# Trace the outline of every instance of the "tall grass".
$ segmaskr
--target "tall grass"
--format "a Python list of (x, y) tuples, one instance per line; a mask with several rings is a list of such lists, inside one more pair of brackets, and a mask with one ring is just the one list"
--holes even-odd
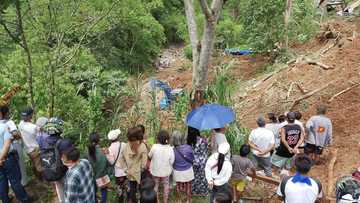
[[(226, 106), (228, 106), (234, 109), (234, 103), (232, 99), (232, 95), (236, 90), (236, 83), (232, 80), (231, 75), (231, 69), (233, 66), (234, 61), (229, 62), (231, 63), (221, 65), (217, 68), (216, 72), (216, 76), (214, 82), (207, 87), (205, 94), (206, 99), (211, 102), (220, 104)], [(238, 154), (240, 150), (241, 145), (246, 143), (249, 135), (249, 129), (243, 127), (236, 121), (228, 126), (226, 133), (227, 140), (231, 147), (231, 152)]]

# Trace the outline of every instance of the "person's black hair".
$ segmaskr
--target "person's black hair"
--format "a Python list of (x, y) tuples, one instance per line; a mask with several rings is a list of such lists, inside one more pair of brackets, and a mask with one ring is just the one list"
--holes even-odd
[(269, 120), (273, 123), (277, 123), (277, 121), (278, 121), (276, 116), (275, 113), (271, 112), (267, 114)]
[(279, 123), (281, 123), (285, 121), (286, 120), (286, 116), (284, 115), (280, 115), (278, 118)]
[(2, 117), (5, 117), (9, 112), (9, 107), (6, 105), (2, 106), (0, 106), (0, 112)]
[(150, 177), (145, 177), (147, 178), (142, 178), (141, 180), (140, 187), (140, 191), (143, 191), (153, 189), (155, 187), (155, 183), (154, 179)]
[(304, 154), (300, 154), (295, 157), (295, 163), (296, 171), (302, 174), (307, 174), (310, 170), (313, 164), (313, 163), (311, 159), (308, 155)]
[(98, 145), (100, 140), (100, 138), (98, 134), (99, 133), (94, 132), (90, 134), (89, 141), (88, 150), (89, 156), (92, 160), (96, 161), (96, 145)]
[(166, 130), (162, 130), (158, 133), (157, 137), (157, 141), (161, 144), (164, 145), (169, 144), (170, 135), (169, 134)]
[(141, 192), (140, 197), (140, 203), (157, 203), (157, 194), (154, 189), (148, 189), (150, 190), (145, 190)]
[(135, 127), (138, 127), (140, 129), (144, 137), (145, 131), (145, 126), (141, 124), (140, 124)]
[(258, 117), (256, 121), (258, 126), (261, 127), (265, 127), (266, 123), (265, 119), (262, 117)]
[(302, 114), (298, 111), (293, 112), (295, 113), (295, 116), (296, 120), (301, 120), (302, 116)]
[(216, 193), (215, 198), (215, 203), (232, 203), (233, 197), (232, 191), (231, 188), (227, 188), (225, 189), (224, 189)]
[(327, 110), (327, 106), (323, 105), (319, 105), (317, 108), (317, 114), (324, 115), (326, 114)]
[(296, 118), (295, 113), (293, 112), (288, 112), (287, 115), (287, 119), (288, 123), (294, 123)]
[(141, 129), (137, 127), (131, 127), (133, 128), (129, 128), (127, 134), (128, 141), (139, 141), (143, 140), (143, 135)]
[(220, 153), (219, 153), (218, 157), (217, 168), (217, 173), (218, 175), (221, 171), (225, 160), (225, 155)]
[(197, 129), (189, 126), (188, 128), (187, 143), (189, 145), (194, 147), (196, 145), (197, 141), (197, 137), (200, 137), (200, 131)]
[(65, 157), (66, 155), (67, 160), (70, 160), (74, 162), (78, 161), (80, 158), (80, 151), (76, 148), (74, 148), (64, 153)]
[(250, 153), (250, 145), (246, 144), (243, 144), (240, 149), (240, 155), (241, 157), (245, 157), (249, 155), (248, 154)]

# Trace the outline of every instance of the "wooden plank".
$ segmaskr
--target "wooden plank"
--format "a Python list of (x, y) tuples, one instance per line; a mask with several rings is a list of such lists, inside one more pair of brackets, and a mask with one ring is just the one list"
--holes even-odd
[(328, 170), (328, 180), (327, 191), (327, 195), (325, 195), (331, 197), (333, 193), (333, 189), (334, 185), (333, 181), (334, 171), (334, 166), (336, 162), (337, 158), (338, 149), (334, 150), (332, 154), (332, 158), (330, 162), (329, 161)]

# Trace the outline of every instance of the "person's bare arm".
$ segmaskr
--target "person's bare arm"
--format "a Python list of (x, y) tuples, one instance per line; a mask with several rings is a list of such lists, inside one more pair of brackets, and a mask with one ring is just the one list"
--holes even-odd
[(305, 136), (304, 132), (305, 131), (301, 130), (301, 134), (300, 139), (294, 149), (298, 149), (303, 142), (304, 142)]
[(293, 150), (288, 144), (286, 140), (285, 129), (283, 128), (282, 127), (280, 131), (281, 137), (281, 141), (290, 152), (292, 153), (292, 149)]
[(250, 141), (247, 143), (251, 146), (250, 147), (260, 152), (261, 153), (262, 153), (261, 149), (260, 149), (251, 141)]
[(2, 164), (5, 160), (7, 156), (10, 149), (11, 141), (12, 140), (9, 139), (5, 140), (3, 148), (0, 154), (0, 165), (2, 165)]

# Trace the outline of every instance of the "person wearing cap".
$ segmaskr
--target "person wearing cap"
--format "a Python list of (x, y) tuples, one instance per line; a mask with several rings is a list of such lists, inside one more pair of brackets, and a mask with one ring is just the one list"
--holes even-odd
[(310, 155), (310, 157), (316, 162), (314, 163), (319, 163), (319, 159), (321, 154), (322, 154), (324, 148), (332, 143), (332, 124), (331, 120), (327, 117), (325, 115), (327, 110), (327, 106), (321, 105), (317, 107), (317, 115), (313, 116), (307, 121), (306, 125), (306, 129), (308, 133), (305, 142), (305, 146), (304, 150), (306, 154)]
[(18, 162), (20, 167), (21, 175), (21, 184), (24, 186), (28, 185), (29, 179), (26, 172), (25, 158), (25, 154), (23, 148), (23, 143), (21, 139), (21, 135), (14, 121), (10, 119), (10, 115), (8, 106), (1, 106), (0, 109), (0, 123), (4, 123), (7, 126), (8, 130), (12, 136), (12, 147), (11, 152), (17, 153), (18, 157)]
[(205, 170), (206, 179), (211, 190), (210, 201), (210, 203), (213, 203), (215, 197), (217, 193), (224, 190), (229, 187), (228, 183), (232, 174), (232, 165), (227, 155), (228, 154), (230, 153), (230, 146), (226, 141), (218, 146), (218, 151), (212, 154), (208, 159), (206, 163)]
[(118, 201), (119, 203), (123, 203), (124, 201), (124, 195), (126, 190), (125, 188), (126, 178), (126, 174), (121, 165), (120, 160), (122, 156), (122, 153), (126, 145), (124, 142), (120, 142), (118, 138), (121, 134), (121, 130), (120, 129), (116, 129), (110, 131), (107, 136), (109, 141), (112, 143), (106, 151), (105, 149), (105, 153), (108, 160), (113, 167), (114, 165), (114, 175), (116, 179), (118, 197)]
[(33, 109), (31, 108), (26, 108), (21, 114), (22, 120), (19, 124), (19, 130), (22, 136), (22, 139), (24, 144), (24, 148), (31, 161), (34, 170), (34, 174), (36, 175), (38, 179), (42, 179), (41, 175), (42, 171), (40, 156), (39, 146), (36, 140), (36, 137), (38, 133), (38, 127), (34, 124), (32, 122), (33, 113)]
[(276, 153), (273, 154), (272, 161), (273, 165), (280, 169), (287, 169), (287, 170), (291, 169), (292, 165), (292, 159), (294, 155), (299, 153), (299, 147), (303, 141), (304, 139), (304, 135), (302, 130), (300, 126), (296, 124), (295, 123), (295, 114), (294, 112), (291, 112), (287, 113), (287, 120), (288, 124), (283, 127), (280, 131), (281, 137), (281, 141), (280, 146), (276, 149)]
[(68, 169), (65, 176), (64, 181), (64, 203), (95, 203), (96, 201), (94, 182), (93, 170), (89, 161), (85, 159), (80, 159), (80, 153), (78, 149), (73, 145), (71, 141), (67, 139), (64, 139), (60, 141), (58, 148), (61, 154), (61, 158), (63, 163)]
[(9, 190), (9, 181), (14, 192), (16, 197), (19, 201), (23, 203), (30, 202), (27, 194), (21, 182), (21, 173), (16, 152), (11, 144), (12, 140), (12, 136), (9, 132), (8, 127), (5, 123), (0, 123), (0, 182), (0, 197), (3, 203), (10, 203), (10, 199), (8, 194)]
[[(40, 144), (40, 154), (43, 149), (45, 149), (50, 148), (55, 146), (58, 141), (63, 139), (61, 136), (63, 132), (64, 128), (63, 130), (64, 121), (59, 118), (55, 117), (51, 117), (46, 123), (43, 127), (44, 133), (46, 133), (48, 136), (45, 137), (43, 144)], [(62, 203), (64, 202), (64, 183), (62, 178), (61, 180), (52, 182), (54, 183), (57, 196), (59, 202)], [(58, 147), (58, 148), (60, 152), (60, 147)]]
[(36, 140), (39, 146), (39, 148), (40, 150), (44, 148), (45, 148), (45, 140), (49, 135), (45, 132), (44, 127), (48, 121), (48, 118), (44, 117), (39, 117), (36, 122), (35, 125), (37, 126), (38, 132), (37, 137), (36, 135)]
[(266, 123), (264, 118), (262, 117), (258, 117), (256, 121), (258, 126), (258, 128), (252, 130), (249, 137), (249, 144), (252, 149), (252, 152), (253, 156), (258, 168), (264, 170), (266, 176), (270, 177), (272, 176), (271, 159), (271, 153), (270, 153), (274, 148), (275, 144), (275, 140), (274, 135), (272, 131), (265, 128)]

